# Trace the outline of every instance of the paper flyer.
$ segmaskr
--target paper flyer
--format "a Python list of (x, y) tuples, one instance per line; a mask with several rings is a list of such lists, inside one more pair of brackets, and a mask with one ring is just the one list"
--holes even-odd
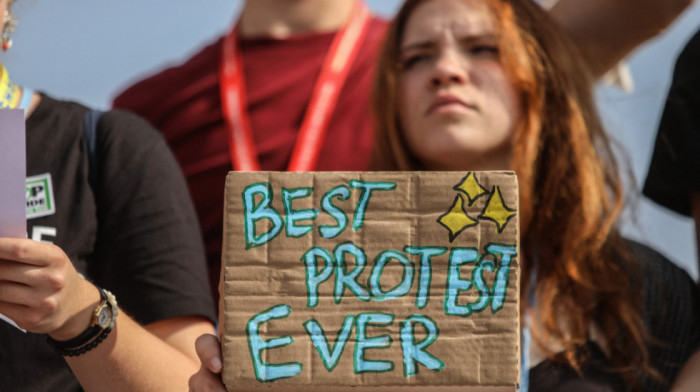
[[(26, 237), (26, 148), (24, 111), (19, 109), (0, 109), (0, 185), (0, 233), (0, 237), (9, 237), (22, 238)], [(15, 323), (0, 314), (1, 319), (16, 327)]]

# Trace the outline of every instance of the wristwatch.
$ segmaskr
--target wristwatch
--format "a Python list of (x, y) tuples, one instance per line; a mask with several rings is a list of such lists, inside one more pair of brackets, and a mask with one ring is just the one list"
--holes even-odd
[(114, 326), (118, 312), (118, 308), (115, 296), (110, 292), (101, 288), (98, 288), (102, 299), (93, 312), (91, 321), (88, 327), (79, 335), (69, 340), (63, 341), (56, 340), (47, 335), (46, 338), (48, 343), (58, 350), (63, 356), (72, 356), (79, 355), (92, 349), (104, 339)]
[(116, 299), (112, 293), (106, 290), (100, 288), (99, 290), (101, 294), (102, 301), (93, 312), (92, 321), (88, 329), (95, 328), (96, 334), (98, 334), (109, 327), (113, 327), (116, 318), (117, 312)]

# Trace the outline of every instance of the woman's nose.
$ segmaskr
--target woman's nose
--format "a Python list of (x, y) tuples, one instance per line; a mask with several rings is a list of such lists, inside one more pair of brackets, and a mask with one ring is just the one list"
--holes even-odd
[(468, 71), (468, 67), (467, 60), (453, 50), (447, 50), (439, 55), (434, 64), (433, 73), (431, 79), (431, 85), (434, 87), (440, 87), (454, 83), (457, 84), (465, 83), (469, 80)]

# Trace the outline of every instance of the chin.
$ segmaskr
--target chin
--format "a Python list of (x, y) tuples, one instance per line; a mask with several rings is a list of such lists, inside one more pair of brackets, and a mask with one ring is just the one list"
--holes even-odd
[(474, 148), (477, 143), (471, 143), (461, 140), (442, 140), (439, 144), (434, 140), (423, 140), (420, 148), (413, 151), (415, 155), (423, 162), (426, 169), (444, 171), (459, 171), (510, 170), (510, 149), (482, 149)]

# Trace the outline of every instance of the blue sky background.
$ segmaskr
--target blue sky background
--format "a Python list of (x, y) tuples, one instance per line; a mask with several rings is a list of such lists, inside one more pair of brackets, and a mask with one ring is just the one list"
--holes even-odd
[[(14, 35), (14, 47), (0, 57), (15, 81), (61, 98), (75, 100), (92, 106), (106, 108), (114, 95), (132, 82), (165, 66), (178, 63), (194, 52), (199, 46), (214, 39), (230, 28), (241, 6), (241, 0), (123, 0), (117, 1), (95, 0), (16, 0), (15, 13), (20, 23)], [(602, 85), (597, 89), (597, 98), (604, 121), (612, 135), (622, 143), (639, 187), (643, 183), (651, 153), (664, 97), (668, 88), (673, 64), (683, 45), (700, 25), (700, 3), (696, 3), (667, 31), (632, 54), (628, 60), (635, 82), (635, 91), (631, 95)], [(697, 277), (697, 259), (692, 221), (662, 209), (643, 198), (638, 198), (635, 209), (629, 210), (623, 222), (623, 232), (656, 248)], [(401, 0), (369, 0), (368, 5), (380, 15), (392, 16)]]

